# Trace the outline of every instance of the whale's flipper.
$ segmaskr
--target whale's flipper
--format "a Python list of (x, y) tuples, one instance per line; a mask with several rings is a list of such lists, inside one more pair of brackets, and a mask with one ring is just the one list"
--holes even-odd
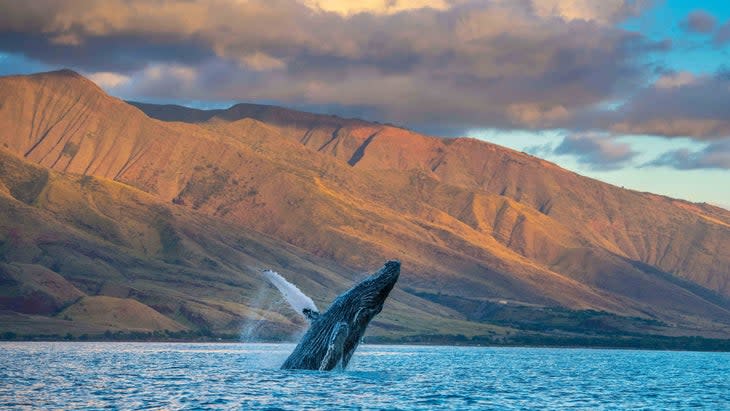
[(320, 371), (328, 371), (342, 364), (342, 358), (344, 347), (344, 343), (349, 331), (348, 323), (342, 322), (338, 322), (335, 326), (331, 335), (326, 353), (319, 368)]
[(278, 289), (293, 309), (298, 313), (311, 321), (319, 314), (319, 311), (311, 298), (307, 296), (300, 290), (275, 271), (269, 270), (264, 270), (262, 273), (267, 280)]

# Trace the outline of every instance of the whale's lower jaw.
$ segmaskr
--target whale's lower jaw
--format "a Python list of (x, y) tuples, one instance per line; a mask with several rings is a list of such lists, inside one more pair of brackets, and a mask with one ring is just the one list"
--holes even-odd
[(379, 271), (367, 278), (336, 298), (327, 311), (312, 318), (309, 329), (301, 339), (297, 346), (281, 367), (283, 369), (302, 369), (328, 371), (338, 367), (346, 367), (373, 317), (381, 311), (383, 304), (398, 279), (400, 271), (400, 263), (396, 261), (388, 261)]

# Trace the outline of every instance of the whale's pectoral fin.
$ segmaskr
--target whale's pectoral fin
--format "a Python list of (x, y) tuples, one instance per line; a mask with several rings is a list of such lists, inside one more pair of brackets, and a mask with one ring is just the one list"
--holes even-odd
[(348, 323), (340, 322), (335, 325), (335, 326), (331, 335), (326, 353), (319, 368), (320, 371), (327, 371), (332, 369), (341, 363), (344, 347), (344, 343), (349, 331)]
[(320, 313), (311, 309), (305, 307), (302, 311), (303, 314), (310, 322), (313, 321), (319, 317)]

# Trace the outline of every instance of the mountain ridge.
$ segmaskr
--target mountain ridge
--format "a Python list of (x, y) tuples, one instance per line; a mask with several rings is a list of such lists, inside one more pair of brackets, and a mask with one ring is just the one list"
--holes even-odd
[[(166, 122), (203, 123), (222, 118), (231, 121), (253, 118), (261, 121), (261, 112), (278, 111), (288, 113), (291, 118), (301, 115), (314, 119), (320, 124), (324, 122), (330, 122), (340, 127), (350, 124), (358, 124), (386, 128), (392, 128), (410, 131), (407, 128), (354, 118), (345, 118), (330, 114), (312, 113), (267, 104), (245, 103), (236, 103), (226, 108), (216, 109), (201, 109), (175, 104), (159, 104), (128, 100), (126, 103), (138, 108), (148, 116)], [(537, 161), (543, 166), (555, 169), (619, 189), (641, 194), (653, 196), (668, 200), (709, 208), (726, 214), (725, 218), (730, 218), (730, 210), (718, 205), (705, 202), (696, 202), (655, 193), (623, 187), (590, 177), (584, 176), (561, 166), (528, 153), (495, 144), (487, 141), (469, 137), (443, 137), (422, 135), (427, 138), (443, 140), (447, 145), (455, 141), (462, 141), (486, 145)], [(239, 110), (239, 107), (247, 107), (247, 110)], [(229, 113), (237, 113), (239, 117), (233, 116)], [(374, 137), (370, 134), (367, 138)]]
[[(197, 215), (248, 233), (251, 239), (263, 236), (296, 247), (295, 254), (316, 256), (319, 265), (331, 260), (333, 269), (350, 273), (367, 270), (394, 256), (402, 259), (407, 270), (398, 303), (424, 305), (425, 301), (412, 296), (434, 293), (483, 301), (509, 300), (522, 305), (559, 306), (575, 310), (594, 310), (658, 320), (686, 330), (703, 324), (698, 332), (719, 336), (730, 322), (730, 257), (724, 245), (730, 244), (730, 213), (720, 208), (622, 189), (584, 177), (527, 154), (470, 139), (442, 140), (383, 124), (298, 112), (273, 106), (241, 105), (203, 115), (198, 111), (187, 121), (180, 121), (185, 111), (175, 107), (175, 122), (154, 119), (155, 114), (171, 121), (170, 107), (130, 104), (109, 96), (78, 74), (64, 72), (0, 78), (0, 134), (6, 154), (62, 174), (61, 179), (87, 175), (138, 189), (175, 215)], [(2, 184), (11, 198), (31, 196), (34, 185), (8, 173)], [(438, 309), (459, 316), (459, 305), (444, 297)], [(217, 259), (199, 243), (193, 242), (197, 253)], [(128, 235), (116, 233), (104, 241), (119, 242)], [(330, 291), (321, 285), (310, 289), (327, 295)], [(247, 303), (237, 305), (243, 319)], [(68, 219), (68, 209), (53, 217)]]
[[(646, 200), (663, 202), (668, 205), (677, 206), (686, 210), (704, 219), (725, 225), (730, 221), (730, 213), (726, 210), (710, 205), (702, 203), (692, 203), (688, 201), (675, 199), (665, 196), (631, 190), (620, 189), (616, 186), (590, 179), (601, 187), (606, 188), (611, 191), (616, 191), (632, 193)], [(585, 177), (580, 176), (573, 172), (563, 169), (556, 165), (526, 154), (512, 150), (495, 146), (490, 144), (475, 140), (463, 138), (459, 139), (448, 140), (447, 145), (460, 145), (489, 147), (489, 150), (497, 150), (526, 160), (542, 167), (550, 167), (556, 170), (564, 176), (571, 178), (585, 179)], [(552, 199), (547, 196), (543, 196), (543, 198), (538, 198), (533, 201), (533, 208), (544, 211), (548, 211), (553, 206)], [(644, 250), (627, 250), (625, 246), (619, 254), (624, 254), (628, 257), (641, 261), (646, 260), (640, 254), (652, 253), (654, 251)], [(511, 196), (519, 202), (521, 200), (519, 190), (508, 187), (501, 187), (497, 190), (492, 188), (491, 192), (497, 192), (501, 195)], [(449, 181), (450, 176), (448, 174), (438, 176), (450, 182), (470, 188), (474, 188), (476, 184), (472, 183), (464, 183), (463, 180), (454, 182), (454, 178)], [(303, 133), (303, 137), (298, 139), (308, 146), (313, 146), (309, 141), (305, 141), (305, 137), (311, 139), (313, 134), (310, 129)], [(365, 139), (371, 139), (381, 131), (360, 133), (359, 139), (363, 139), (363, 135), (369, 136)], [(330, 155), (341, 158), (351, 157), (348, 151), (344, 156), (334, 152)], [(326, 147), (327, 142), (323, 143), (314, 144), (320, 148), (316, 151), (322, 151), (322, 147)], [(357, 151), (363, 145), (350, 145), (355, 146)], [(431, 159), (423, 163), (432, 163)], [(672, 267), (663, 267), (673, 271)], [(343, 126), (339, 125), (339, 132)], [(379, 169), (371, 165), (370, 168)], [(209, 121), (213, 120), (215, 116), (208, 120)], [(293, 112), (295, 116), (299, 112)], [(433, 141), (436, 138), (428, 138)], [(297, 139), (295, 135), (292, 139)], [(325, 118), (327, 116), (319, 116)], [(368, 142), (368, 146), (372, 142)]]

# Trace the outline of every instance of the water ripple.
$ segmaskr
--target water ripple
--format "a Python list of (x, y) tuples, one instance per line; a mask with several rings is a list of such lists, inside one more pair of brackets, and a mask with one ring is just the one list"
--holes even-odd
[(345, 372), (284, 371), (277, 369), (292, 349), (293, 345), (254, 344), (92, 343), (11, 343), (0, 343), (0, 409), (214, 409), (223, 410), (246, 409), (279, 410), (333, 409), (414, 410), (449, 409), (497, 409), (512, 410), (535, 409), (730, 409), (730, 353), (659, 352), (651, 351), (458, 347), (361, 346)]

